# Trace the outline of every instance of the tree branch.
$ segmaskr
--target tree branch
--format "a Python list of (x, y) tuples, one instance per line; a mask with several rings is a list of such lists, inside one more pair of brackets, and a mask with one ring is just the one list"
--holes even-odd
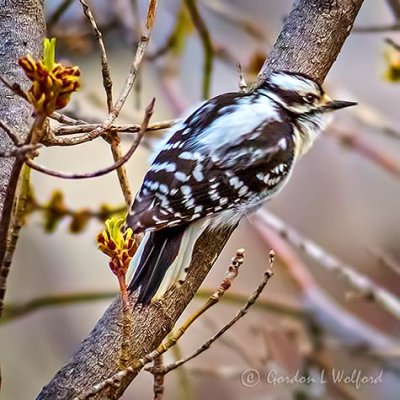
[[(285, 69), (303, 72), (322, 82), (339, 53), (364, 0), (296, 0), (293, 8), (277, 41), (260, 74), (260, 79), (265, 78), (271, 70)], [(191, 264), (186, 281), (180, 287), (169, 290), (163, 299), (141, 309), (137, 307), (133, 312), (133, 320), (130, 355), (132, 362), (141, 358), (156, 348), (169, 332), (190, 301), (214, 263), (235, 228), (231, 228), (224, 231), (204, 232), (196, 243)], [(49, 384), (39, 394), (38, 399), (58, 399), (73, 398), (88, 388), (114, 375), (118, 369), (118, 358), (122, 332), (120, 326), (121, 306), (118, 298), (110, 306), (89, 336), (85, 339), (80, 348), (70, 361), (60, 370)], [(110, 399), (119, 398), (139, 370), (123, 380)], [(135, 302), (133, 293), (131, 300)]]
[[(28, 54), (38, 58), (43, 48), (43, 39), (45, 35), (45, 25), (43, 11), (43, 0), (30, 0), (24, 1), (10, 0), (1, 4), (0, 11), (0, 52), (1, 56), (0, 75), (11, 81), (19, 83), (27, 89), (28, 81), (18, 63), (19, 58)], [(5, 265), (4, 260), (7, 249), (7, 239), (12, 221), (12, 211), (17, 187), (18, 179), (23, 163), (22, 158), (0, 158), (0, 313), (1, 313), (6, 287), (6, 281), (10, 265)], [(2, 83), (0, 87), (0, 118), (9, 126), (18, 127), (17, 135), (20, 142), (25, 141), (32, 122), (31, 116), (32, 112), (31, 106), (13, 93)], [(8, 136), (0, 133), (0, 148), (8, 148), (12, 143)]]

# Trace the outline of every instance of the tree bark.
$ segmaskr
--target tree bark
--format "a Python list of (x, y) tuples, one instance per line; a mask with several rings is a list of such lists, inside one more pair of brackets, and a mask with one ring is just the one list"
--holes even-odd
[[(274, 47), (260, 72), (260, 81), (273, 70), (283, 69), (306, 73), (321, 83), (338, 55), (342, 46), (352, 27), (363, 0), (297, 0)], [(230, 229), (222, 232), (204, 232), (196, 244), (189, 273), (186, 281), (181, 287), (170, 290), (164, 299), (145, 308), (133, 310), (133, 323), (131, 337), (130, 357), (131, 361), (142, 357), (158, 346), (171, 329), (190, 301), (234, 230)], [(37, 399), (70, 399), (116, 373), (118, 369), (118, 361), (121, 343), (121, 300), (116, 298), (89, 336), (84, 341), (72, 360), (65, 365), (39, 395)], [(121, 386), (112, 393), (108, 393), (109, 398), (118, 399), (136, 375), (136, 372), (123, 380)], [(104, 393), (94, 398), (105, 398)]]
[[(24, 88), (28, 88), (29, 82), (22, 70), (18, 65), (18, 59), (30, 53), (35, 59), (41, 55), (46, 30), (43, 9), (43, 0), (0, 0), (0, 75), (12, 82), (18, 83)], [(0, 158), (0, 313), (2, 308), (6, 285), (6, 281), (10, 265), (3, 265), (7, 246), (7, 239), (12, 221), (12, 210), (16, 192), (19, 174), (23, 164), (21, 160), (14, 158)], [(28, 103), (10, 91), (4, 84), (0, 83), (0, 118), (16, 131), (20, 140), (25, 141), (32, 122), (32, 108)], [(6, 149), (14, 144), (0, 127), (0, 149)]]

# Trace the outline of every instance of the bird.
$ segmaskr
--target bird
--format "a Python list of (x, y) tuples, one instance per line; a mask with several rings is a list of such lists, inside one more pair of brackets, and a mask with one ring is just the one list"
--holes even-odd
[(169, 288), (184, 283), (195, 243), (205, 229), (218, 230), (237, 225), (242, 217), (256, 210), (276, 195), (287, 183), (296, 163), (311, 147), (315, 140), (331, 121), (333, 111), (355, 105), (355, 102), (331, 100), (319, 83), (306, 74), (288, 71), (274, 71), (257, 88), (248, 92), (228, 92), (213, 97), (170, 128), (165, 140), (158, 150), (127, 215), (126, 223), (135, 234), (144, 234), (142, 241), (131, 262), (128, 273), (132, 277), (128, 286), (128, 292), (139, 291), (136, 303), (147, 305), (163, 296)]

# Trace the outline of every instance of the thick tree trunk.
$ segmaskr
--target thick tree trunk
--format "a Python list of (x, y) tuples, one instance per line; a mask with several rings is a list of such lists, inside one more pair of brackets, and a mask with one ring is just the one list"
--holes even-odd
[[(322, 82), (339, 53), (342, 46), (352, 27), (363, 0), (297, 0), (271, 53), (263, 67), (260, 76), (260, 80), (273, 69), (284, 69), (307, 73), (318, 81)], [(233, 230), (222, 232), (205, 232), (197, 242), (190, 271), (186, 282), (178, 289), (169, 292), (165, 299), (142, 310), (138, 309), (133, 311), (133, 322), (130, 355), (131, 360), (140, 358), (155, 348), (166, 336), (184, 310), (212, 266)], [(120, 300), (116, 299), (109, 308), (69, 363), (60, 370), (49, 384), (39, 394), (38, 399), (70, 399), (92, 386), (113, 375), (118, 369), (118, 360), (121, 343), (121, 313)], [(131, 374), (110, 398), (118, 398), (137, 374)], [(104, 398), (104, 394), (95, 398)]]
[[(14, 0), (0, 0), (0, 75), (10, 81), (18, 83), (24, 87), (28, 88), (28, 81), (18, 65), (18, 58), (30, 53), (36, 59), (41, 53), (46, 30), (43, 9), (43, 0), (28, 0), (24, 1)], [(7, 239), (12, 217), (12, 209), (17, 187), (18, 178), (22, 165), (21, 161), (14, 158), (0, 158), (0, 310), (1, 312), (6, 286), (6, 281), (10, 265), (3, 265), (7, 246)], [(32, 109), (28, 103), (14, 94), (0, 82), (0, 118), (16, 130), (21, 141), (26, 139), (32, 120), (31, 115)], [(4, 149), (11, 146), (12, 142), (0, 127), (0, 148)]]

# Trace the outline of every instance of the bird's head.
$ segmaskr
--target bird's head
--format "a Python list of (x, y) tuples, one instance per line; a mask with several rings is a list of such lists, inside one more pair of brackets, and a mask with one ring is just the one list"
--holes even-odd
[(321, 115), (332, 111), (351, 106), (356, 104), (355, 102), (332, 100), (324, 91), (320, 84), (311, 78), (304, 74), (285, 71), (273, 72), (261, 86), (259, 90), (266, 91), (266, 94), (288, 111), (298, 117), (309, 116), (317, 114)]

